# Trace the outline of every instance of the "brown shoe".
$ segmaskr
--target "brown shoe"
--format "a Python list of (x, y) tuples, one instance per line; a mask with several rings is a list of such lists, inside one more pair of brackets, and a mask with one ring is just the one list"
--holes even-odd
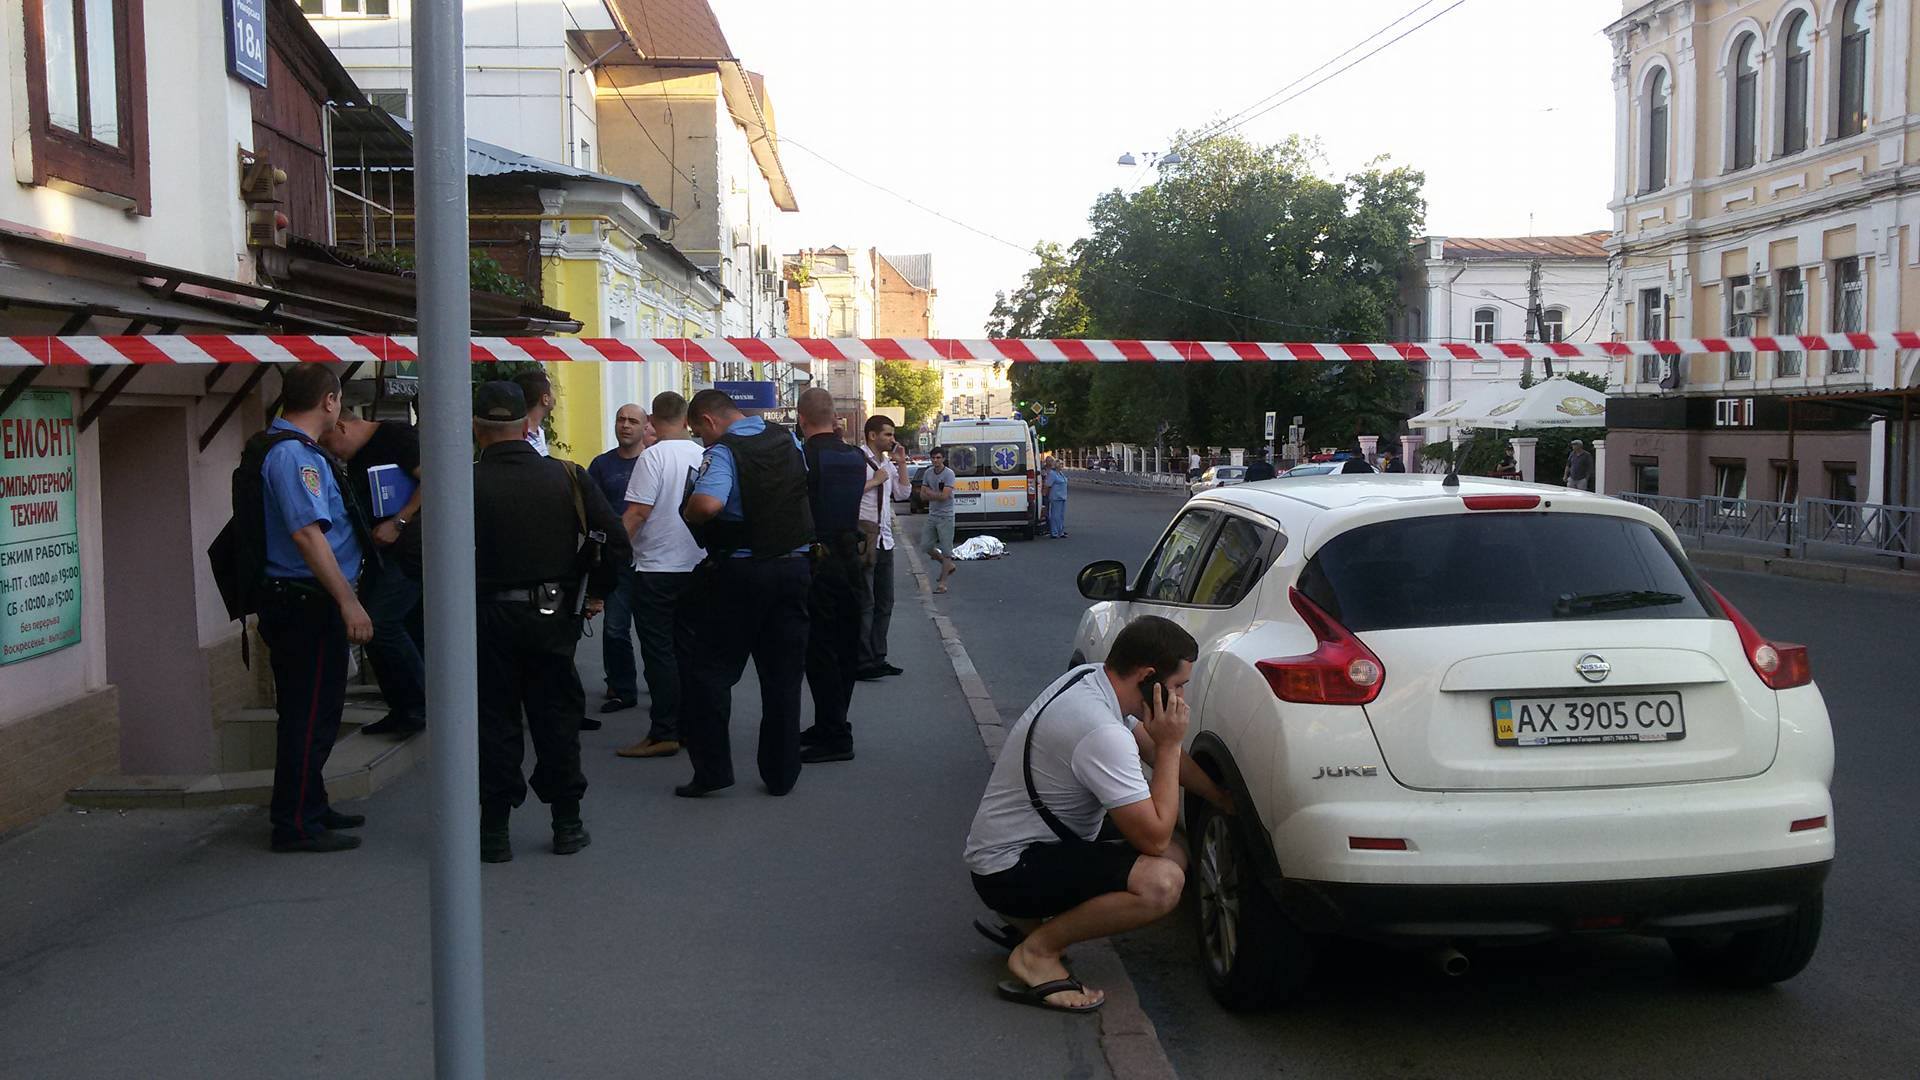
[(680, 742), (675, 740), (656, 740), (649, 737), (633, 745), (616, 751), (618, 756), (629, 758), (643, 758), (668, 757), (677, 754), (681, 747)]

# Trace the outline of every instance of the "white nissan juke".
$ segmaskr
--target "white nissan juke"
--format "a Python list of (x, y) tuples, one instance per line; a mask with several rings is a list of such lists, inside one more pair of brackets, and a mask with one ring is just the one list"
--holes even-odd
[(1174, 518), (1136, 577), (1115, 561), (1091, 563), (1078, 577), (1091, 606), (1077, 631), (1072, 662), (1100, 661), (1127, 620), (1150, 613), (1177, 621), (1200, 643), (1189, 698), (1191, 754), (1235, 795), (1239, 814), (1225, 818), (1195, 798), (1184, 805), (1208, 984), (1222, 1004), (1240, 1009), (1282, 1001), (1307, 982), (1317, 935), (1339, 934), (1431, 948), (1444, 970), (1463, 973), (1472, 947), (1618, 932), (1667, 938), (1683, 967), (1738, 983), (1776, 982), (1797, 974), (1814, 954), (1822, 924), (1822, 887), (1834, 854), (1830, 720), (1802, 647), (1769, 641), (1691, 568), (1666, 522), (1636, 504), (1563, 489), (1469, 478), (1452, 485), (1434, 476), (1334, 475), (1220, 488), (1194, 497)]

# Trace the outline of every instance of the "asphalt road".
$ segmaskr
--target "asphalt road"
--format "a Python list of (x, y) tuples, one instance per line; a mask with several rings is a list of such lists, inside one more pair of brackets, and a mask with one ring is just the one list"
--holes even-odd
[[(690, 775), (686, 758), (629, 762), (613, 754), (644, 731), (638, 710), (583, 738), (591, 848), (568, 858), (551, 855), (544, 809), (531, 802), (514, 816), (515, 861), (483, 868), (488, 1062), (493, 1077), (814, 1077), (1107, 1078), (1098, 1022), (1007, 1005), (992, 994), (1005, 958), (969, 928), (979, 909), (959, 855), (989, 764), (949, 663), (902, 562), (891, 656), (909, 675), (858, 687), (854, 707), (858, 760), (807, 768), (789, 797), (767, 797), (752, 770), (757, 697), (750, 674), (735, 695), (736, 788), (703, 801), (674, 799), (670, 788)], [(0, 844), (0, 1079), (31, 1080), (118, 1076), (163, 1078), (424, 1077), (432, 1073), (427, 858), (432, 836), (427, 769), (419, 769), (354, 808), (369, 816), (360, 851), (330, 856), (271, 856), (263, 810), (57, 813)], [(598, 640), (580, 651), (591, 702), (598, 703)]]
[[(1516, 1077), (1912, 1077), (1920, 1072), (1920, 846), (1919, 721), (1910, 674), (1920, 608), (1913, 598), (1743, 573), (1708, 575), (1766, 634), (1810, 645), (1814, 672), (1833, 713), (1838, 757), (1835, 790), (1839, 854), (1826, 894), (1826, 923), (1821, 949), (1808, 969), (1791, 982), (1761, 991), (1728, 992), (1681, 978), (1664, 943), (1627, 938), (1590, 939), (1578, 945), (1481, 952), (1469, 976), (1447, 980), (1413, 956), (1345, 943), (1328, 951), (1314, 993), (1285, 1011), (1236, 1016), (1214, 1004), (1200, 974), (1191, 901), (1174, 919), (1121, 940), (1120, 952), (1174, 1065), (1186, 1077)], [(1067, 662), (1073, 630), (1084, 605), (1073, 584), (1076, 569), (1096, 558), (1118, 558), (1135, 568), (1179, 505), (1179, 498), (1107, 491), (1082, 483), (1072, 489), (1067, 540), (1009, 544), (1008, 559), (964, 565), (941, 605), (952, 617), (1004, 717), (1015, 717)]]

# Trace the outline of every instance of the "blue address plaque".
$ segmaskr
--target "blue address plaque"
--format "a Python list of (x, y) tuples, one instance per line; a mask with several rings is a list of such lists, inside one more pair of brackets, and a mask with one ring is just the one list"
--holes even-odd
[(269, 0), (223, 0), (226, 37), (227, 72), (232, 76), (262, 88), (268, 85), (268, 52), (266, 4)]

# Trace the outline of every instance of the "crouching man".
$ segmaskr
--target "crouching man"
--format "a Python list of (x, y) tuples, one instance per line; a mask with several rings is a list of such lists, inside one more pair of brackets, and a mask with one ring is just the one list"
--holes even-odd
[[(989, 780), (967, 841), (965, 856), (979, 898), (1015, 925), (1003, 930), (981, 929), (1011, 948), (1007, 966), (1015, 979), (1000, 983), (999, 994), (1011, 1001), (1071, 1012), (1092, 1012), (1105, 1002), (1102, 991), (1085, 989), (1065, 968), (1061, 953), (1073, 944), (1142, 927), (1170, 913), (1179, 902), (1185, 879), (1186, 855), (1173, 839), (1182, 786), (1230, 813), (1231, 801), (1182, 749), (1190, 715), (1183, 696), (1198, 650), (1193, 637), (1168, 619), (1148, 615), (1130, 622), (1116, 638), (1104, 664), (1077, 667), (1047, 688), (1012, 728)], [(1103, 823), (1109, 818), (1119, 839), (1103, 838)], [(1152, 766), (1151, 782), (1143, 773), (1143, 763)]]

